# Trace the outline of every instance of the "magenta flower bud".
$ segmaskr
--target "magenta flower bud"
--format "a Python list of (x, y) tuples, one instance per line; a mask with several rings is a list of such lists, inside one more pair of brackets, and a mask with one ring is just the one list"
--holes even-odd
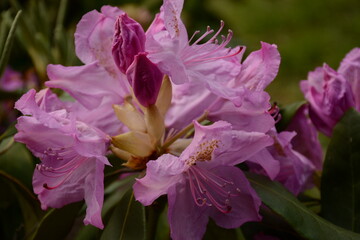
[(129, 81), (133, 88), (134, 94), (138, 100), (140, 104), (146, 107), (155, 103), (157, 99), (161, 85), (162, 81), (163, 75), (159, 68), (147, 58), (146, 53), (142, 52), (135, 56), (133, 62), (127, 71), (127, 76)]
[(128, 68), (132, 63), (134, 59), (134, 56), (140, 52), (144, 52), (145, 48), (145, 39), (146, 39), (144, 31), (140, 24), (134, 20), (128, 17), (126, 13), (122, 13), (117, 19), (115, 23), (115, 30), (113, 43), (112, 50), (113, 57), (116, 64), (120, 71), (125, 74)]
[(301, 87), (302, 91), (310, 104), (309, 109), (309, 114), (311, 119), (318, 130), (330, 137), (334, 127), (348, 109), (355, 106), (355, 99), (349, 82), (340, 74), (324, 63), (324, 67), (318, 68), (314, 71), (309, 73), (307, 81), (301, 81)]

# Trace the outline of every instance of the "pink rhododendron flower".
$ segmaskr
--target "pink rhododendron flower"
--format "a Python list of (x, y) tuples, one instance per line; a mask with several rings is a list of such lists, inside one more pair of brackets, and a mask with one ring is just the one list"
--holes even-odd
[(316, 68), (315, 71), (309, 73), (307, 81), (301, 81), (301, 87), (302, 91), (310, 104), (309, 111), (310, 116), (314, 124), (318, 130), (329, 136), (331, 136), (333, 128), (349, 108), (354, 107), (359, 111), (360, 109), (360, 103), (358, 93), (360, 79), (359, 75), (360, 69), (360, 50), (357, 47), (345, 56), (337, 72), (325, 64), (321, 67)]
[(9, 67), (7, 67), (4, 72), (2, 76), (0, 78), (0, 89), (4, 91), (15, 91), (20, 89), (24, 86), (24, 82), (22, 78), (21, 73), (15, 71)]
[(123, 12), (117, 8), (108, 6), (103, 6), (100, 13), (94, 10), (84, 15), (78, 25), (75, 34), (75, 43), (77, 56), (87, 65), (72, 67), (64, 67), (60, 65), (49, 65), (47, 70), (50, 81), (45, 83), (48, 87), (63, 89), (87, 108), (92, 109), (97, 107), (107, 98), (111, 98), (113, 104), (120, 103), (125, 95), (130, 94), (129, 85), (125, 77), (118, 69), (113, 59), (111, 49), (114, 31), (116, 17)]
[[(278, 133), (273, 129), (267, 133), (274, 139), (274, 144), (261, 151), (250, 158), (248, 162), (251, 170), (259, 174), (262, 174), (267, 176), (274, 180), (278, 181), (284, 185), (291, 192), (296, 195), (302, 191), (309, 187), (309, 182), (311, 181), (311, 177), (315, 170), (315, 167), (311, 160), (310, 160), (300, 153), (294, 150), (291, 142), (297, 133), (293, 132), (289, 132), (285, 131)], [(277, 173), (268, 168), (264, 168), (264, 166), (259, 166), (258, 162), (264, 161), (264, 159), (269, 162), (278, 162), (280, 168)]]
[[(181, 128), (190, 119), (195, 119), (202, 114), (205, 110), (209, 112), (209, 118), (214, 121), (221, 120), (225, 120), (232, 123), (234, 126), (238, 126), (240, 130), (259, 131), (266, 132), (274, 126), (274, 121), (267, 111), (271, 106), (269, 101), (270, 97), (264, 90), (267, 85), (273, 80), (277, 73), (280, 62), (280, 56), (275, 45), (272, 45), (262, 42), (262, 48), (250, 54), (239, 68), (241, 70), (237, 76), (228, 80), (224, 85), (217, 87), (223, 90), (229, 88), (237, 92), (237, 96), (230, 99), (218, 96), (213, 92), (206, 88), (202, 82), (194, 81), (178, 85), (174, 85), (172, 105), (168, 113), (166, 120), (167, 125), (177, 129)], [(177, 113), (182, 111), (182, 117)]]
[(323, 163), (323, 153), (321, 145), (318, 138), (318, 134), (315, 127), (308, 116), (308, 105), (302, 105), (297, 111), (288, 125), (285, 131), (293, 131), (297, 133), (291, 141), (294, 150), (298, 152), (310, 160), (317, 170), (321, 170)]
[(113, 59), (111, 48), (113, 39), (115, 23), (116, 18), (124, 12), (117, 8), (108, 6), (101, 7), (101, 13), (94, 10), (84, 15), (77, 27), (75, 34), (75, 43), (77, 56), (86, 64), (82, 66), (75, 66), (67, 67), (59, 65), (48, 65), (47, 71), (50, 81), (46, 82), (47, 86), (53, 88), (59, 88), (70, 94), (79, 104), (72, 109), (73, 112), (80, 112), (78, 117), (82, 120), (91, 121), (91, 124), (99, 128), (108, 134), (113, 135), (118, 134), (121, 127), (118, 120), (113, 111), (112, 104), (121, 104), (126, 96), (130, 95), (130, 86), (124, 74), (120, 72)]
[(352, 92), (354, 93), (355, 103), (355, 107), (359, 112), (360, 110), (360, 94), (359, 96), (360, 88), (360, 48), (354, 48), (348, 53), (342, 61), (338, 69), (338, 73), (340, 73), (350, 84), (352, 88)]
[(19, 118), (16, 126), (18, 131), (15, 136), (15, 140), (26, 144), (35, 156), (40, 157), (41, 163), (36, 166), (33, 178), (33, 183), (34, 191), (38, 196), (43, 209), (51, 207), (59, 208), (67, 204), (85, 199), (87, 206), (86, 216), (84, 220), (84, 224), (91, 224), (99, 228), (103, 228), (101, 217), (101, 211), (103, 200), (103, 174), (104, 164), (110, 164), (105, 156), (109, 140), (103, 132), (83, 122), (77, 121), (71, 113), (66, 109), (66, 105), (59, 100), (49, 89), (45, 89), (37, 93), (33, 90), (22, 96), (17, 102), (15, 107), (26, 115)]
[(257, 221), (261, 219), (258, 212), (261, 202), (240, 169), (233, 166), (248, 159), (257, 152), (272, 143), (271, 138), (262, 133), (232, 130), (231, 124), (221, 121), (208, 126), (202, 126), (195, 122), (195, 138), (179, 157), (169, 154), (162, 155), (158, 160), (148, 162), (146, 176), (136, 182), (134, 186), (134, 192), (136, 199), (145, 205), (149, 205), (162, 194), (168, 194), (169, 207), (168, 214), (172, 239), (200, 239), (205, 231), (209, 216), (220, 226), (226, 228), (235, 228), (248, 221)]
[(145, 49), (149, 54), (149, 59), (157, 65), (163, 73), (169, 75), (170, 79), (176, 84), (180, 84), (193, 81), (197, 81), (201, 82), (209, 89), (218, 95), (226, 97), (232, 97), (237, 93), (230, 88), (225, 88), (223, 84), (234, 78), (240, 71), (240, 57), (243, 48), (239, 47), (232, 49), (226, 48), (233, 34), (230, 31), (227, 37), (222, 37), (222, 41), (219, 45), (217, 38), (225, 24), (222, 21), (220, 28), (207, 42), (200, 44), (201, 40), (214, 32), (212, 29), (207, 29), (206, 33), (192, 43), (190, 43), (197, 33), (189, 40), (186, 29), (180, 18), (183, 1), (176, 1), (164, 0), (161, 10), (146, 33), (146, 38)]

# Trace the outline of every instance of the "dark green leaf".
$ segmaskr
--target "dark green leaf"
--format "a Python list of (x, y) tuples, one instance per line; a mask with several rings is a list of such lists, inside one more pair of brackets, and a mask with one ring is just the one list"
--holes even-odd
[[(2, 141), (2, 140), (15, 134), (17, 131), (15, 127), (15, 124), (14, 124), (10, 126), (6, 129), (6, 131), (0, 135), (0, 141)], [(2, 93), (3, 92), (0, 92), (0, 96)]]
[(122, 199), (118, 205), (115, 209), (101, 237), (102, 240), (118, 240), (135, 239), (140, 240), (145, 238), (145, 211), (144, 207), (138, 202), (134, 200), (133, 193), (131, 189)]
[[(225, 229), (218, 226), (211, 220), (210, 220), (208, 225), (207, 226), (207, 230), (205, 234), (203, 239), (206, 240), (212, 240), (225, 239), (238, 240), (242, 240), (244, 239), (242, 235), (243, 234), (238, 234), (236, 229)], [(242, 232), (241, 231), (240, 228), (238, 231)]]
[(299, 108), (306, 102), (302, 101), (300, 102), (296, 102), (291, 104), (284, 107), (281, 107), (280, 112), (281, 116), (281, 120), (278, 122), (276, 126), (279, 132), (280, 131), (285, 130), (289, 123), (296, 113)]
[[(105, 198), (102, 210), (102, 218), (106, 226), (107, 222), (112, 212), (111, 211), (117, 206), (124, 196), (126, 194), (133, 184), (137, 175), (138, 174), (133, 174), (123, 179), (119, 179), (113, 182), (106, 187), (104, 191), (105, 195)], [(84, 240), (99, 239), (100, 233), (99, 229), (91, 226), (87, 226), (81, 228), (77, 234), (75, 240)]]
[(14, 139), (13, 137), (9, 137), (0, 142), (0, 155), (4, 154), (5, 152), (9, 150), (14, 143)]
[(337, 226), (318, 216), (308, 209), (279, 183), (270, 181), (265, 177), (252, 174), (247, 174), (249, 181), (264, 203), (275, 212), (281, 216), (301, 235), (307, 239), (314, 240), (360, 240), (360, 235)]
[[(34, 231), (36, 224), (40, 218), (41, 212), (40, 206), (36, 198), (22, 183), (12, 176), (3, 171), (0, 170), (0, 180), (7, 184), (7, 192), (2, 192), (2, 195), (10, 195), (5, 197), (9, 199), (15, 199), (19, 205), (21, 212), (23, 225), (25, 231), (25, 235), (28, 236)], [(3, 191), (6, 189), (2, 189)]]
[(322, 213), (323, 217), (336, 224), (345, 228), (356, 232), (360, 232), (360, 145), (360, 114), (354, 110), (349, 110), (335, 128), (326, 154), (324, 165), (321, 185)]
[(63, 240), (69, 233), (72, 228), (76, 218), (78, 215), (80, 210), (83, 205), (83, 202), (76, 202), (78, 203), (73, 203), (65, 206), (59, 209), (53, 209), (49, 210), (45, 216), (43, 217), (31, 239), (34, 240), (49, 240), (47, 239), (56, 240)]
[(22, 182), (26, 186), (31, 190), (32, 177), (34, 169), (34, 166), (32, 158), (30, 154), (22, 143), (14, 143), (11, 148), (7, 150), (4, 154), (0, 155), (0, 169), (6, 172)]

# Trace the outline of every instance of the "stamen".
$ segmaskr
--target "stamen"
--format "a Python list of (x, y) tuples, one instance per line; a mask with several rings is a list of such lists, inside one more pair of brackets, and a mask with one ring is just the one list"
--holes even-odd
[(196, 205), (200, 207), (205, 206), (211, 207), (213, 206), (221, 212), (224, 213), (229, 213), (232, 209), (231, 202), (231, 198), (239, 196), (240, 192), (240, 189), (236, 187), (234, 183), (207, 170), (194, 165), (186, 171), (188, 177), (190, 188), (191, 193)]
[(199, 29), (198, 31), (197, 29), (193, 34), (191, 38), (190, 38), (188, 42), (190, 45), (190, 43), (196, 35), (200, 33)]
[(69, 171), (59, 175), (60, 176), (49, 176), (45, 174), (42, 171), (41, 173), (45, 176), (52, 178), (58, 178), (62, 176), (64, 176), (59, 183), (53, 186), (50, 186), (46, 183), (43, 184), (43, 187), (49, 190), (52, 190), (57, 188), (62, 185), (62, 184), (66, 182), (72, 174), (81, 164), (86, 158), (82, 158), (82, 160), (77, 163), (73, 168), (69, 169)]
[[(207, 36), (210, 34), (211, 34), (215, 31), (209, 27), (211, 26), (207, 26), (207, 29), (205, 33), (197, 40), (193, 43), (193, 45), (197, 44)], [(201, 31), (196, 31), (199, 32)]]
[[(49, 167), (44, 164), (36, 164), (36, 168), (39, 172), (39, 173), (48, 178), (53, 179), (59, 179), (59, 182), (53, 186), (49, 186), (48, 183), (43, 183), (43, 187), (50, 190), (57, 188), (63, 184), (72, 174), (87, 158), (79, 155), (72, 149), (72, 146), (65, 146), (67, 147), (55, 148), (47, 148), (44, 152), (45, 157), (45, 161), (51, 164), (53, 166)], [(52, 167), (54, 166), (60, 166), (58, 167)]]
[[(214, 32), (210, 27), (207, 27), (207, 31), (198, 39), (192, 44), (189, 47), (185, 48), (183, 53), (182, 58), (185, 64), (195, 64), (212, 61), (216, 60), (235, 56), (241, 52), (243, 48), (239, 48), (238, 50), (234, 52), (229, 48), (228, 50), (225, 48), (229, 43), (233, 36), (233, 32), (229, 29), (227, 36), (221, 36), (222, 40), (220, 44), (217, 38), (224, 26), (224, 21), (220, 21), (220, 26), (218, 30), (209, 40), (202, 44), (199, 44), (205, 37)], [(192, 40), (200, 31), (196, 31), (190, 39), (189, 44)], [(226, 50), (228, 51), (224, 54), (225, 53), (218, 53), (219, 51), (223, 51)], [(203, 50), (206, 46), (208, 49)]]

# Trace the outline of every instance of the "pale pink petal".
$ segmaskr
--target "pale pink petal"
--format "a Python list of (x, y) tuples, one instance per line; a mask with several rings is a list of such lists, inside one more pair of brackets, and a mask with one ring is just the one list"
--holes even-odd
[[(120, 85), (120, 81), (113, 78), (96, 62), (82, 66), (70, 67), (66, 67), (59, 65), (49, 65), (47, 69), (48, 75), (51, 80), (45, 83), (49, 87), (62, 89), (68, 93), (90, 110), (99, 106), (105, 97), (113, 99), (113, 104), (118, 104), (122, 102), (121, 97), (126, 95), (128, 91), (127, 89), (122, 89)], [(122, 79), (125, 83), (126, 79)]]
[(84, 198), (87, 206), (85, 219), (84, 220), (84, 224), (86, 225), (90, 224), (99, 228), (103, 229), (104, 226), (102, 222), (101, 213), (102, 208), (103, 204), (104, 192), (104, 164), (100, 163), (101, 162), (95, 161), (96, 166), (92, 167), (90, 173), (85, 177), (85, 181)]
[(263, 149), (248, 159), (247, 162), (249, 164), (256, 164), (262, 168), (265, 171), (265, 175), (269, 177), (269, 178), (273, 180), (279, 173), (280, 169), (280, 164), (278, 160), (274, 159), (274, 158), (268, 150), (269, 149)]
[(107, 6), (102, 6), (100, 14), (98, 11), (94, 10), (84, 15), (78, 24), (76, 30), (75, 35), (75, 39), (76, 53), (83, 63), (87, 64), (95, 61), (99, 61), (99, 64), (106, 68), (116, 68), (116, 67), (112, 59), (111, 47), (114, 33), (115, 19), (124, 12), (115, 7)]
[(360, 93), (359, 95), (360, 89), (360, 48), (355, 48), (350, 51), (342, 61), (338, 70), (339, 73), (343, 75), (346, 80), (351, 84), (355, 99), (356, 107), (357, 110), (360, 111)]
[(201, 116), (204, 112), (215, 99), (217, 99), (217, 96), (209, 91), (204, 84), (200, 84), (197, 82), (190, 82), (179, 85), (173, 85), (173, 94), (172, 103), (165, 117), (166, 124), (169, 128), (173, 128), (179, 130), (189, 124), (194, 120)]
[(269, 100), (269, 96), (265, 91), (257, 92), (245, 90), (242, 97), (241, 101), (241, 105), (237, 107), (231, 102), (224, 99), (220, 100), (209, 108), (209, 119), (213, 121), (224, 120), (232, 124), (234, 129), (241, 130), (261, 132), (266, 132), (272, 128), (275, 123), (273, 117), (267, 112), (270, 107)]
[(169, 154), (165, 154), (156, 160), (152, 160), (147, 163), (147, 169), (145, 177), (136, 180), (136, 182), (133, 187), (136, 200), (140, 202), (145, 206), (149, 205), (160, 196), (167, 193), (170, 187), (182, 180), (182, 176), (181, 174), (184, 169), (184, 164), (179, 161), (178, 157)]
[(275, 76), (277, 75), (280, 63), (280, 55), (277, 49), (277, 46), (273, 44), (273, 45), (263, 42), (261, 42), (261, 49), (250, 54), (243, 63), (241, 72), (237, 80), (238, 84), (245, 84), (248, 88), (256, 90), (264, 90), (269, 83), (274, 80)]
[(355, 106), (355, 99), (349, 82), (346, 81), (343, 76), (325, 64), (322, 68), (318, 68), (313, 72), (309, 72), (308, 81), (301, 82), (301, 87), (306, 99), (310, 102), (309, 110), (309, 114), (312, 121), (318, 130), (329, 136), (331, 136), (333, 128), (340, 119), (349, 108)]
[(268, 146), (273, 144), (273, 140), (267, 135), (263, 133), (233, 130), (231, 124), (224, 121), (218, 121), (211, 125), (207, 126), (203, 126), (196, 122), (194, 122), (195, 128), (195, 135), (191, 143), (183, 152), (179, 158), (185, 163), (192, 156), (198, 156), (199, 152), (205, 152), (212, 151), (209, 157), (212, 159), (202, 159), (202, 161), (208, 160), (209, 161), (198, 163), (202, 166), (207, 168), (221, 165), (232, 166), (245, 161), (258, 152)]
[(184, 183), (180, 183), (171, 187), (168, 192), (168, 217), (169, 221), (171, 238), (175, 240), (189, 239), (196, 240), (201, 240), (206, 230), (206, 226), (208, 222), (208, 210), (205, 206), (201, 208), (196, 205), (192, 197), (190, 189), (188, 182)]
[(182, 46), (186, 44), (188, 40), (187, 32), (185, 27), (180, 17), (183, 6), (183, 0), (164, 0), (164, 1), (162, 8), (160, 9), (164, 11), (164, 24), (166, 29), (170, 34), (171, 38), (176, 39), (174, 40), (179, 41), (180, 46)]

